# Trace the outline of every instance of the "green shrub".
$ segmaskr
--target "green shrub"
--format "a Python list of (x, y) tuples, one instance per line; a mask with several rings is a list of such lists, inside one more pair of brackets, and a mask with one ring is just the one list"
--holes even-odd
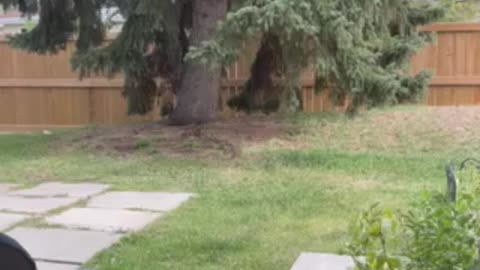
[(406, 212), (399, 211), (393, 212), (387, 209), (381, 209), (378, 204), (359, 214), (351, 228), (351, 239), (347, 246), (347, 252), (354, 258), (357, 270), (467, 270), (480, 269), (478, 247), (480, 232), (480, 175), (472, 170), (466, 170), (457, 175), (457, 199), (455, 203), (450, 201), (449, 197), (444, 194), (437, 192), (425, 193), (412, 203)]

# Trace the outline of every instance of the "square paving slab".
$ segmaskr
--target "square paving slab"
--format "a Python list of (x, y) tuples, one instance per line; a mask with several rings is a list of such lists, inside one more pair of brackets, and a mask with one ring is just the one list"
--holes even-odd
[(11, 184), (0, 184), (0, 194), (3, 194), (8, 192), (13, 189), (17, 187), (19, 185)]
[(53, 229), (17, 228), (7, 233), (7, 234), (18, 241), (30, 254), (35, 260), (42, 260), (76, 264), (80, 264), (84, 263), (91, 258), (97, 253), (109, 247), (120, 239), (121, 235), (117, 234), (102, 232), (83, 231), (77, 230)]
[(18, 214), (0, 213), (0, 231), (2, 231), (28, 218), (30, 216)]
[(29, 198), (9, 196), (0, 196), (0, 211), (20, 212), (36, 214), (43, 214), (58, 208), (67, 206), (72, 204), (79, 200), (78, 198)]
[(355, 266), (353, 261), (350, 257), (346, 256), (340, 256), (331, 254), (311, 253), (302, 253), (295, 263), (291, 270), (350, 270)]
[(65, 197), (88, 198), (101, 193), (109, 188), (109, 185), (97, 184), (84, 183), (76, 184), (68, 184), (56, 182), (51, 182), (42, 184), (30, 189), (22, 190), (15, 191), (10, 193), (12, 195), (34, 197)]
[(47, 222), (52, 225), (59, 225), (70, 228), (85, 229), (98, 231), (119, 232), (127, 232), (140, 230), (150, 223), (161, 216), (161, 214), (157, 213), (110, 209), (90, 208), (72, 208), (58, 215), (47, 218)]
[(154, 211), (169, 211), (175, 209), (190, 198), (193, 194), (184, 193), (140, 192), (109, 192), (94, 198), (88, 203), (88, 207), (112, 209), (140, 209)]
[(37, 270), (79, 270), (81, 266), (69, 264), (59, 264), (43, 262), (36, 262)]

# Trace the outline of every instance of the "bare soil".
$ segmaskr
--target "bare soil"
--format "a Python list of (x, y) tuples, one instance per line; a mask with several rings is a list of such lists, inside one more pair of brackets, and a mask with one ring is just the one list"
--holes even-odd
[(112, 127), (101, 127), (93, 128), (69, 138), (66, 145), (91, 149), (116, 154), (126, 155), (141, 151), (152, 154), (161, 154), (169, 156), (182, 156), (198, 158), (221, 157), (234, 158), (240, 155), (244, 146), (251, 144), (260, 144), (273, 138), (287, 138), (292, 126), (275, 117), (263, 116), (243, 116), (232, 119), (219, 121), (215, 123), (204, 125), (178, 126), (170, 126), (163, 122), (157, 123), (134, 124)]

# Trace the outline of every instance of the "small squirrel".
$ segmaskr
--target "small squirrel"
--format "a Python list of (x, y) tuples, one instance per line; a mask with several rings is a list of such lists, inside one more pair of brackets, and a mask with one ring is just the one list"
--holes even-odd
[(446, 170), (447, 182), (447, 195), (451, 202), (456, 202), (456, 198), (457, 186), (454, 168), (454, 166), (450, 163), (451, 164), (447, 164), (445, 170)]

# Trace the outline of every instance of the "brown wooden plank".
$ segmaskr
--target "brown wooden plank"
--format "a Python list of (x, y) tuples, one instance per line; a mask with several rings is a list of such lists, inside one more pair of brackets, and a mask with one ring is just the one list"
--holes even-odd
[(469, 73), (467, 73), (467, 42), (468, 38), (471, 34), (472, 33), (459, 32), (458, 33), (454, 33), (455, 44), (454, 67), (454, 75), (457, 76), (464, 76)]
[(431, 86), (471, 86), (480, 85), (480, 76), (435, 76), (437, 77), (433, 77), (430, 83)]
[(330, 90), (326, 89), (322, 91), (323, 99), (324, 100), (323, 105), (323, 111), (326, 112), (336, 112), (336, 107), (334, 103), (332, 101), (330, 97)]
[(90, 113), (89, 100), (89, 91), (84, 91), (84, 89), (71, 89), (71, 95), (70, 104), (71, 108), (72, 116), (71, 120), (69, 124), (76, 125), (85, 125), (89, 124)]
[(13, 55), (11, 49), (8, 45), (4, 43), (0, 43), (0, 78), (9, 78), (13, 76), (13, 71), (11, 65), (13, 61)]
[(427, 90), (427, 106), (434, 106), (436, 102), (436, 93), (435, 88), (431, 87)]
[(433, 89), (431, 88), (426, 91), (425, 96), (423, 102), (424, 105), (431, 106), (433, 103), (433, 96), (432, 91)]
[(455, 39), (453, 35), (447, 33), (443, 33), (438, 36), (439, 43), (438, 50), (439, 62), (438, 60), (437, 73), (435, 73), (439, 76), (451, 76), (455, 75), (454, 72), (454, 68), (455, 46)]
[(479, 36), (479, 33), (469, 33), (466, 38), (466, 45), (464, 49), (465, 51), (465, 76), (471, 76), (480, 75), (475, 73), (475, 64), (477, 57), (477, 47), (478, 43), (476, 42)]
[(455, 105), (455, 91), (453, 88), (449, 87), (439, 87), (437, 91), (437, 102), (436, 106), (450, 106)]
[(480, 105), (480, 87), (476, 87), (474, 88), (475, 94), (475, 98), (474, 96), (475, 100), (475, 105)]
[(82, 80), (74, 79), (26, 79), (17, 78), (13, 79), (0, 79), (0, 88), (107, 88), (109, 89), (115, 87), (120, 91), (123, 86), (123, 79), (114, 79), (110, 80), (104, 79), (86, 79)]
[(16, 108), (17, 104), (16, 93), (15, 89), (8, 89), (0, 91), (0, 124), (16, 124)]
[(429, 94), (431, 96), (430, 100), (431, 100), (430, 106), (437, 106), (438, 102), (438, 90), (439, 92), (438, 88), (431, 88)]
[[(36, 54), (18, 50), (13, 50), (14, 55), (15, 59), (15, 67), (14, 71), (15, 75), (15, 78), (33, 78), (38, 79), (51, 77), (50, 71), (49, 67), (44, 65), (44, 61), (46, 57)], [(61, 68), (65, 68), (64, 64)]]
[(476, 90), (474, 89), (477, 87), (463, 87), (455, 90), (456, 98), (456, 105), (459, 106), (470, 105), (468, 106), (474, 105), (476, 104), (475, 99), (475, 94)]
[(46, 93), (44, 88), (39, 91), (31, 91), (27, 89), (18, 88), (15, 89), (16, 115), (15, 124), (45, 124), (47, 117), (47, 111), (45, 110), (46, 104)]
[(333, 108), (334, 106), (330, 98), (330, 95), (331, 93), (329, 89), (323, 89), (321, 93), (322, 99), (322, 112), (331, 112), (336, 109)]
[(434, 44), (431, 45), (430, 53), (428, 56), (428, 62), (426, 63), (427, 67), (432, 73), (434, 75), (438, 75), (438, 70), (437, 72), (438, 67), (439, 57), (439, 49), (438, 40), (436, 40)]
[(105, 106), (103, 105), (104, 93), (107, 91), (99, 91), (97, 88), (93, 89), (93, 87), (90, 91), (90, 114), (91, 120), (90, 120), (92, 124), (97, 124), (106, 123), (102, 109)]
[(416, 74), (421, 71), (424, 70), (428, 70), (432, 72), (435, 72), (436, 55), (436, 45), (434, 44), (430, 44), (420, 50), (411, 58), (410, 63), (410, 74)]
[(108, 102), (108, 109), (110, 117), (109, 120), (111, 124), (121, 123), (125, 123), (129, 120), (127, 100), (124, 98), (121, 92), (117, 91), (117, 89), (113, 88), (114, 89), (109, 89)]
[[(50, 119), (51, 123), (55, 125), (66, 125), (73, 124), (72, 96), (71, 89), (60, 89), (62, 90), (50, 88), (49, 93), (49, 101), (51, 105), (49, 108), (51, 110)], [(84, 92), (88, 95), (88, 90)], [(36, 92), (31, 90), (30, 90), (32, 92)]]
[(313, 93), (312, 89), (306, 88), (305, 87), (305, 91), (306, 95), (305, 94), (306, 99), (302, 102), (304, 102), (305, 109), (305, 112), (310, 113), (314, 112), (313, 103)]
[(421, 26), (417, 29), (420, 31), (427, 32), (440, 32), (438, 33), (447, 32), (480, 32), (480, 24), (478, 23), (435, 23), (429, 25)]
[(38, 131), (49, 130), (54, 130), (69, 129), (85, 127), (82, 125), (47, 125), (43, 124), (39, 125), (32, 125), (10, 124), (0, 124), (0, 132), (4, 132), (21, 133), (25, 132), (26, 133)]
[(473, 63), (473, 74), (476, 75), (480, 75), (480, 32), (472, 34), (472, 41), (474, 42), (474, 46), (472, 43), (469, 47), (471, 51), (470, 56), (474, 58), (472, 61)]
[(316, 91), (312, 90), (314, 97), (313, 108), (313, 112), (318, 113), (323, 111), (323, 98), (322, 93), (316, 93), (314, 92)]

